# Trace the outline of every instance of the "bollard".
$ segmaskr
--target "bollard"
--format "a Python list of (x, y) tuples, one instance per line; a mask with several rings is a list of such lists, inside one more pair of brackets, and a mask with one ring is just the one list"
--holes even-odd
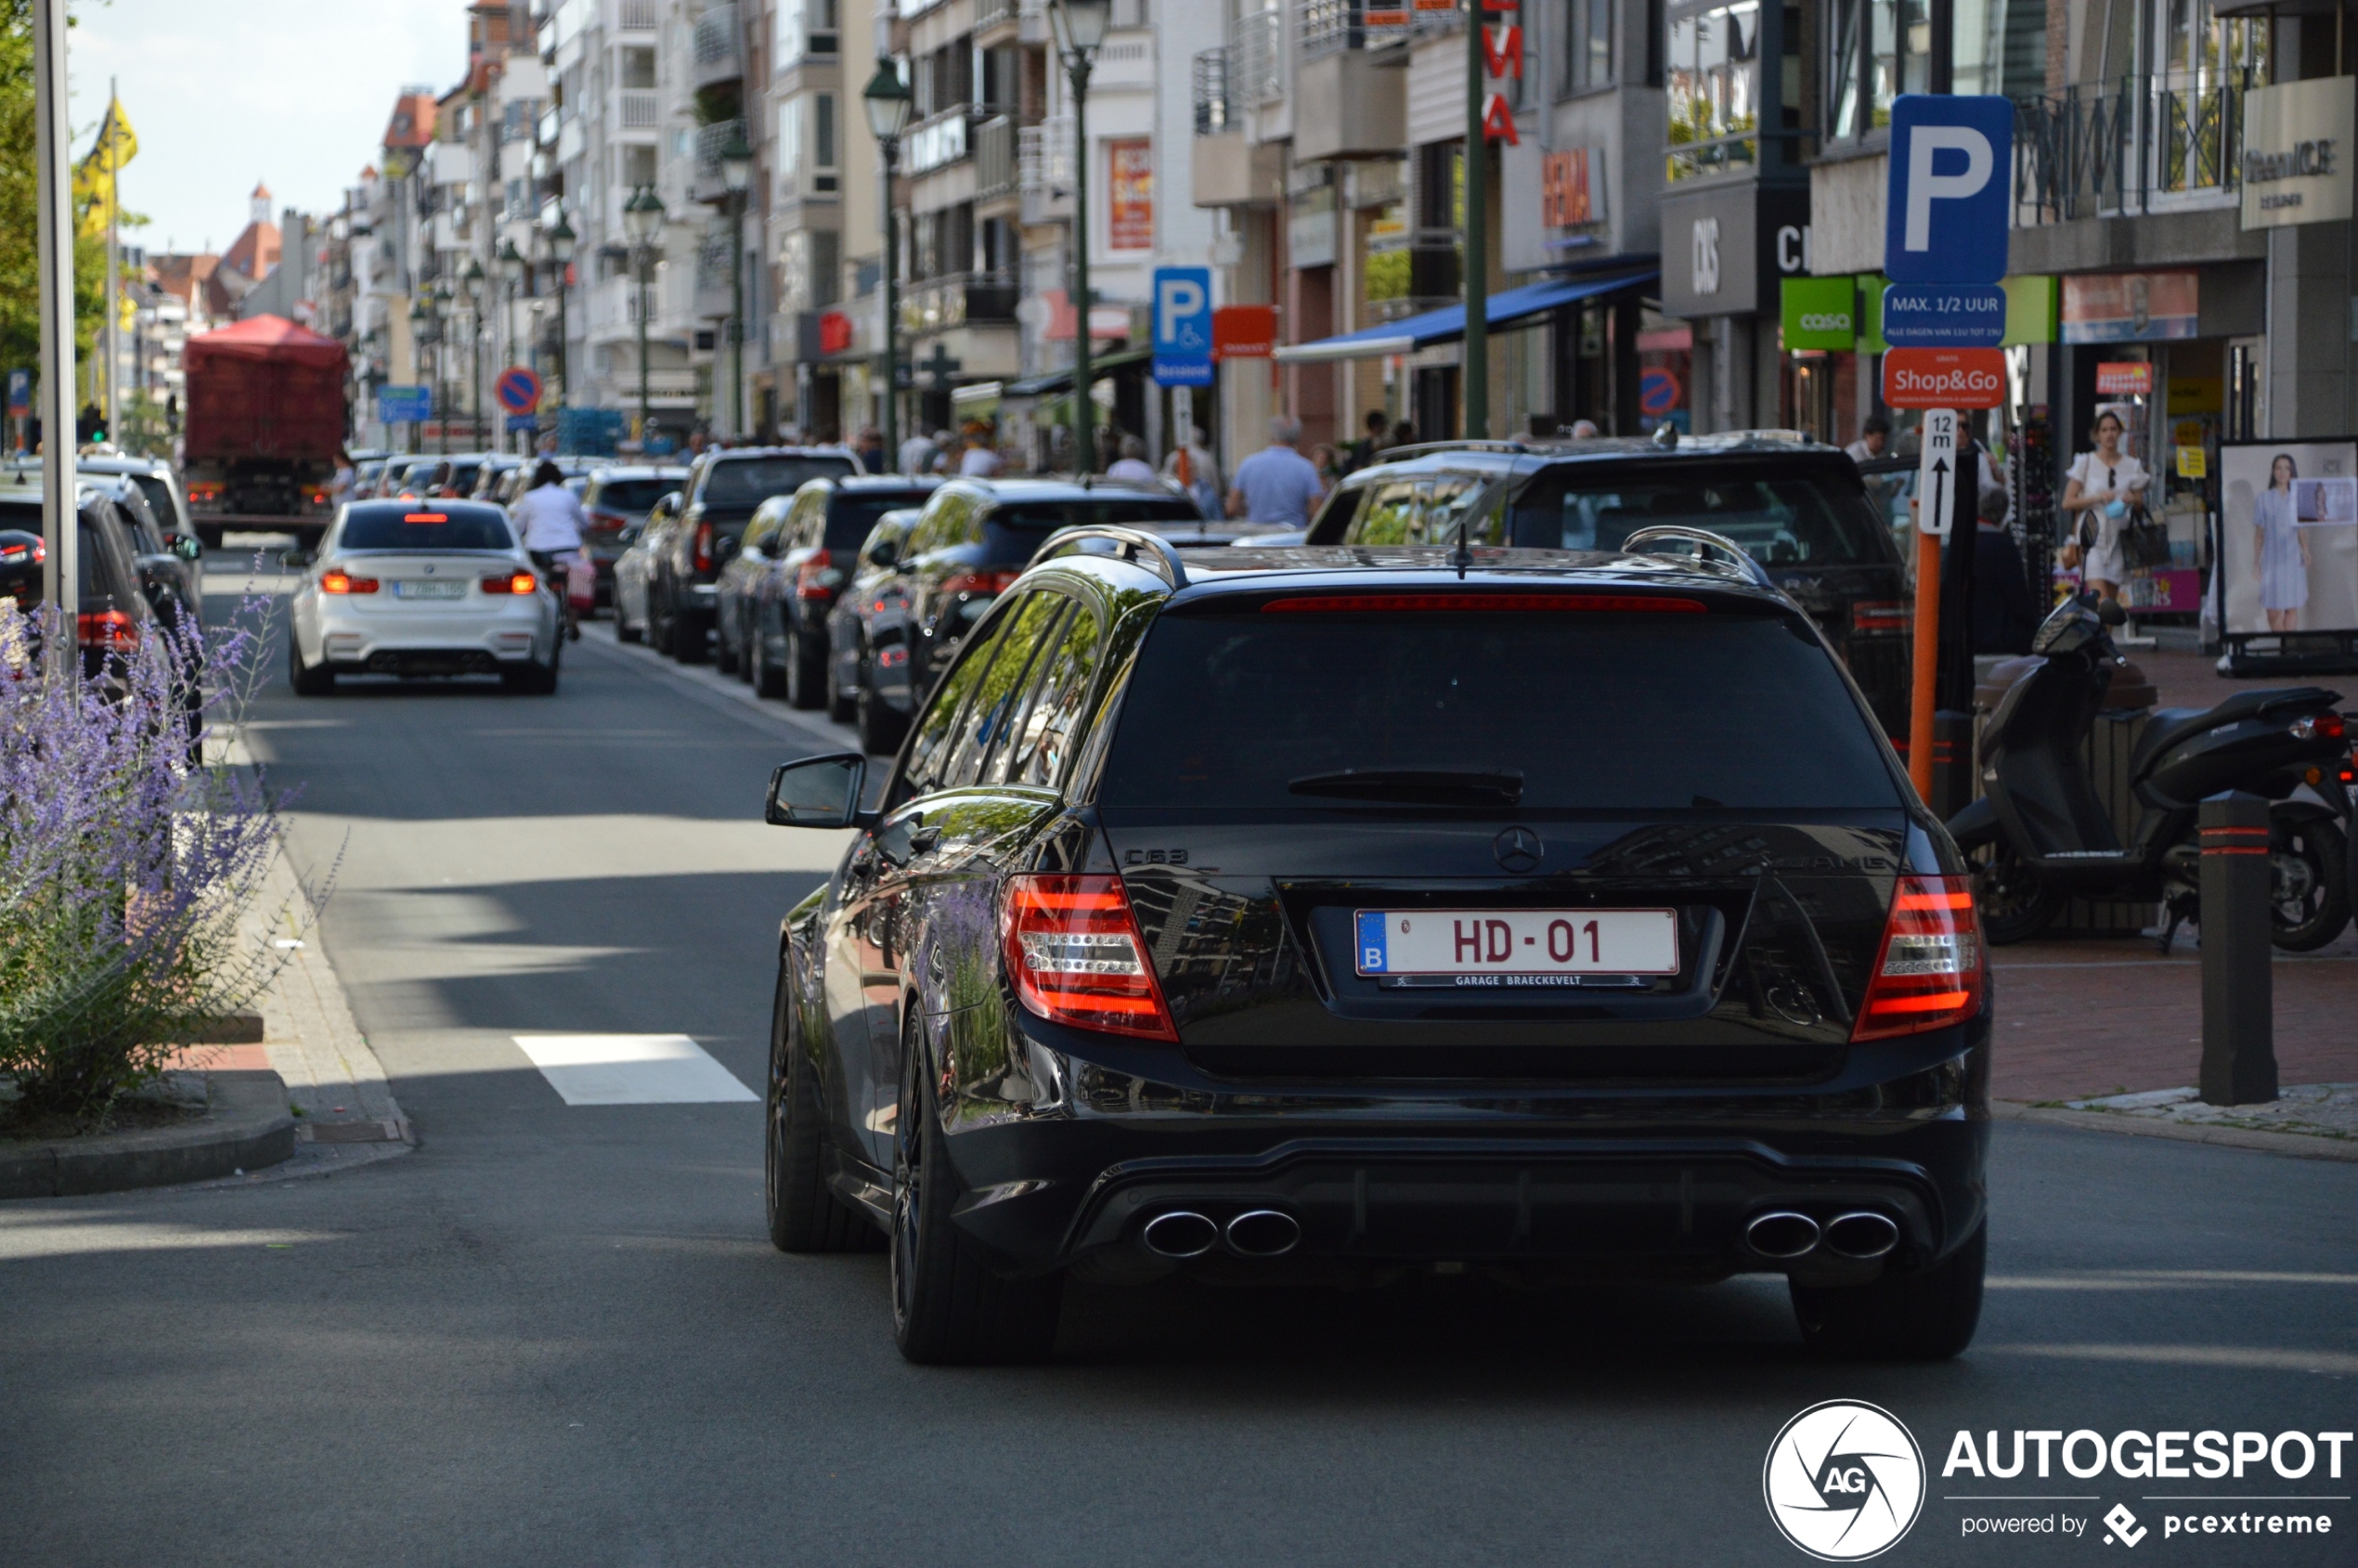
[(2277, 1070), (2273, 1046), (2272, 952), (2269, 904), (2272, 873), (2268, 800), (2233, 790), (2208, 797), (2200, 805), (2200, 921), (2203, 1036), (2199, 1087), (2202, 1102), (2222, 1106), (2268, 1102), (2278, 1098)]

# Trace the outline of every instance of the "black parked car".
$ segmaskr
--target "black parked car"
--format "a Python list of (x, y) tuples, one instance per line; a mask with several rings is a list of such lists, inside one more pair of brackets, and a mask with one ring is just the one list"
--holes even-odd
[(123, 475), (136, 483), (163, 537), (166, 549), (190, 564), (189, 578), (201, 593), (201, 545), (182, 482), (169, 462), (160, 459), (123, 456), (105, 457), (93, 455), (77, 458), (77, 472), (84, 476)]
[(962, 637), (1055, 532), (1073, 526), (1123, 525), (1191, 530), (1202, 520), (1195, 502), (1183, 495), (1061, 479), (986, 480), (961, 477), (945, 483), (928, 500), (895, 566), (904, 578), (900, 612), (877, 617), (871, 637), (876, 649), (900, 648), (906, 657), (887, 666), (881, 657), (871, 677), (878, 720), (875, 749), (890, 750), (900, 740), (889, 715), (904, 719), (955, 651)]
[(1340, 484), (1308, 530), (1307, 543), (1376, 545), (1446, 543), (1465, 520), (1471, 544), (1613, 551), (1634, 528), (1673, 523), (1719, 533), (1744, 548), (1816, 621), (1860, 686), (1886, 732), (1903, 746), (1909, 725), (1911, 611), (1899, 556), (1849, 457), (1785, 431), (1682, 438), (1670, 447), (1650, 439), (1589, 440), (1558, 446), (1536, 443), (1436, 444), (1354, 473)]
[(661, 498), (680, 488), (690, 476), (684, 467), (603, 465), (590, 468), (579, 495), (589, 522), (583, 531), (584, 548), (598, 570), (598, 603), (612, 603), (615, 566), (636, 534), (625, 538), (626, 532), (644, 526), (650, 511)]
[(1075, 537), (1019, 578), (963, 641), (869, 810), (859, 755), (808, 758), (772, 777), (769, 821), (857, 832), (829, 883), (790, 912), (782, 933), (766, 1147), (770, 1230), (785, 1251), (845, 1251), (886, 1231), (899, 1343), (916, 1361), (1017, 1359), (1049, 1350), (1068, 1270), (1118, 1282), (1192, 1268), (1231, 1279), (1343, 1276), (1470, 1263), (1560, 1282), (1607, 1271), (1699, 1282), (1743, 1272), (1786, 1275), (1806, 1341), (1836, 1354), (1946, 1357), (1970, 1341), (1982, 1295), (1989, 1018), (1969, 877), (1817, 627), (1730, 546), (1696, 561), (1650, 553), (1497, 550), (1461, 572), (1440, 548), (1238, 550), (1187, 558), (1135, 530)]
[[(112, 500), (97, 487), (82, 486), (78, 496), (76, 634), (84, 679), (102, 680), (114, 661), (135, 651), (159, 626), (140, 575), (138, 546)], [(38, 486), (19, 481), (0, 487), (0, 598), (13, 599), (19, 612), (44, 603), (42, 494)], [(37, 655), (37, 647), (0, 652), (5, 657)], [(189, 706), (188, 716), (192, 728), (201, 718)]]
[(719, 641), (724, 667), (735, 659), (763, 696), (783, 696), (797, 708), (828, 707), (838, 720), (851, 717), (828, 693), (830, 614), (852, 574), (853, 557), (883, 513), (923, 505), (936, 486), (936, 481), (889, 476), (811, 480), (785, 505), (759, 562), (732, 561), (721, 587), (725, 597), (732, 575), (745, 565), (743, 612), (733, 628), (724, 609)]
[(909, 532), (922, 512), (916, 508), (890, 511), (880, 516), (856, 557), (850, 579), (837, 598), (828, 621), (830, 672), (828, 707), (830, 719), (856, 723), (864, 750), (890, 754), (906, 726), (902, 714), (882, 707), (875, 693), (875, 663), (881, 658), (905, 664), (908, 653), (905, 640), (898, 639), (881, 649), (875, 644), (874, 628), (886, 616), (898, 618), (905, 613), (905, 578), (896, 569)]
[(168, 536), (150, 506), (148, 490), (127, 474), (83, 472), (83, 482), (112, 502), (131, 547), (143, 594), (160, 625), (172, 632), (202, 626), (202, 592), (200, 573), (202, 546), (193, 532)]
[(793, 494), (811, 478), (859, 474), (858, 460), (847, 449), (823, 447), (750, 447), (725, 449), (703, 455), (693, 466), (677, 523), (659, 531), (652, 520), (648, 530), (651, 573), (647, 588), (649, 643), (683, 663), (701, 662), (709, 655), (711, 636), (716, 625), (717, 577), (736, 551), (745, 528), (763, 500)]

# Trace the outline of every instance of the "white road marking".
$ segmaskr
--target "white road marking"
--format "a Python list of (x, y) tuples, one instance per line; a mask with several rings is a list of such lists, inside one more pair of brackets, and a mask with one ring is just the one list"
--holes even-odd
[(754, 1102), (759, 1098), (687, 1035), (586, 1035), (512, 1037), (568, 1106)]

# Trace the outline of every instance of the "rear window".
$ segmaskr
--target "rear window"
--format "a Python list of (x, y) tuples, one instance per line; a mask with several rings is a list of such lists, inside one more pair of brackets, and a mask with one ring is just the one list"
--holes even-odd
[(148, 501), (150, 509), (160, 525), (177, 528), (179, 519), (168, 482), (162, 477), (150, 474), (132, 475), (134, 481)]
[(1768, 566), (1881, 564), (1892, 560), (1891, 546), (1861, 490), (1829, 474), (1749, 473), (1687, 464), (1647, 470), (1567, 465), (1541, 476), (1515, 504), (1515, 543), (1525, 547), (1613, 551), (1637, 528), (1656, 525), (1693, 525), (1724, 535)]
[(868, 538), (877, 521), (887, 512), (919, 506), (927, 499), (928, 492), (921, 490), (836, 495), (829, 503), (824, 532), (824, 548), (832, 552), (856, 551)]
[(501, 512), (492, 506), (470, 502), (454, 502), (414, 507), (397, 503), (356, 505), (348, 511), (337, 545), (342, 551), (507, 551), (513, 548), (512, 536)]
[(1521, 771), (1521, 809), (1894, 808), (1900, 800), (1869, 724), (1821, 646), (1786, 619), (1733, 614), (1488, 613), (1174, 615), (1160, 619), (1144, 642), (1098, 796), (1108, 807), (1400, 810), (1294, 792), (1292, 781), (1349, 770)]
[(654, 478), (610, 479), (600, 484), (595, 504), (624, 512), (642, 512), (648, 511), (666, 494), (678, 487), (678, 480)]
[(773, 496), (792, 494), (810, 479), (852, 474), (855, 467), (848, 458), (811, 457), (791, 458), (779, 457), (717, 461), (707, 470), (698, 499), (708, 506), (750, 508)]

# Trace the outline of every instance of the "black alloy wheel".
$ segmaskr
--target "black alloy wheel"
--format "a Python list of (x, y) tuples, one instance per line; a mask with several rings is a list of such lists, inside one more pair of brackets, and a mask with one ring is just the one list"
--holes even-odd
[(1976, 875), (1976, 912), (1982, 931), (1991, 945), (2006, 945), (2030, 940), (2041, 934), (2063, 909), (2066, 897), (2050, 884), (2002, 836), (1963, 848), (1966, 858)]
[(1977, 1326), (1985, 1289), (1987, 1220), (1944, 1261), (1928, 1268), (1905, 1271), (1887, 1263), (1884, 1275), (1867, 1285), (1846, 1287), (1788, 1285), (1805, 1345), (1824, 1357), (1846, 1360), (1936, 1361), (1955, 1357), (1970, 1344)]
[(789, 628), (785, 643), (786, 692), (789, 706), (809, 711), (821, 707), (824, 702), (827, 677), (823, 651), (814, 654), (801, 628)]
[(730, 628), (732, 617), (716, 612), (715, 665), (719, 672), (725, 675), (735, 675), (740, 672), (741, 663), (737, 646), (730, 637)]
[(903, 1357), (921, 1365), (1008, 1364), (1044, 1361), (1054, 1351), (1064, 1278), (1061, 1272), (1022, 1279), (1006, 1279), (985, 1267), (951, 1220), (957, 1191), (933, 1099), (922, 1021), (913, 1017), (903, 1028), (901, 1088), (894, 1134), (894, 1203), (889, 1250), (895, 1338)]
[(2350, 891), (2346, 882), (2347, 838), (2334, 823), (2322, 818), (2299, 819), (2278, 810), (2271, 815), (2271, 939), (2275, 948), (2289, 952), (2311, 952), (2331, 943), (2351, 920)]
[(833, 661), (838, 667), (831, 672), (828, 683), (826, 708), (828, 718), (836, 723), (851, 723), (857, 716), (857, 686), (847, 686), (843, 676), (846, 671), (856, 671), (862, 654), (855, 654), (846, 658)]
[(647, 644), (657, 653), (667, 656), (670, 653), (675, 629), (673, 620), (657, 591), (655, 585), (651, 580), (645, 591)]
[(758, 696), (775, 700), (784, 694), (784, 675), (769, 660), (767, 630), (757, 621), (747, 650), (748, 680)]
[(694, 612), (681, 609), (676, 603), (667, 618), (669, 653), (676, 661), (683, 665), (699, 665), (707, 662), (710, 656), (711, 624), (708, 619)]
[(290, 683), (296, 694), (307, 697), (333, 694), (336, 676), (332, 667), (324, 663), (316, 667), (306, 666), (303, 661), (297, 639), (289, 628)]
[(767, 1223), (773, 1246), (791, 1254), (881, 1251), (887, 1239), (867, 1214), (838, 1199), (828, 1184), (824, 1161), (825, 1126), (813, 1067), (803, 1049), (795, 1024), (789, 965), (782, 961), (775, 992), (771, 1067), (766, 1105), (765, 1189)]

